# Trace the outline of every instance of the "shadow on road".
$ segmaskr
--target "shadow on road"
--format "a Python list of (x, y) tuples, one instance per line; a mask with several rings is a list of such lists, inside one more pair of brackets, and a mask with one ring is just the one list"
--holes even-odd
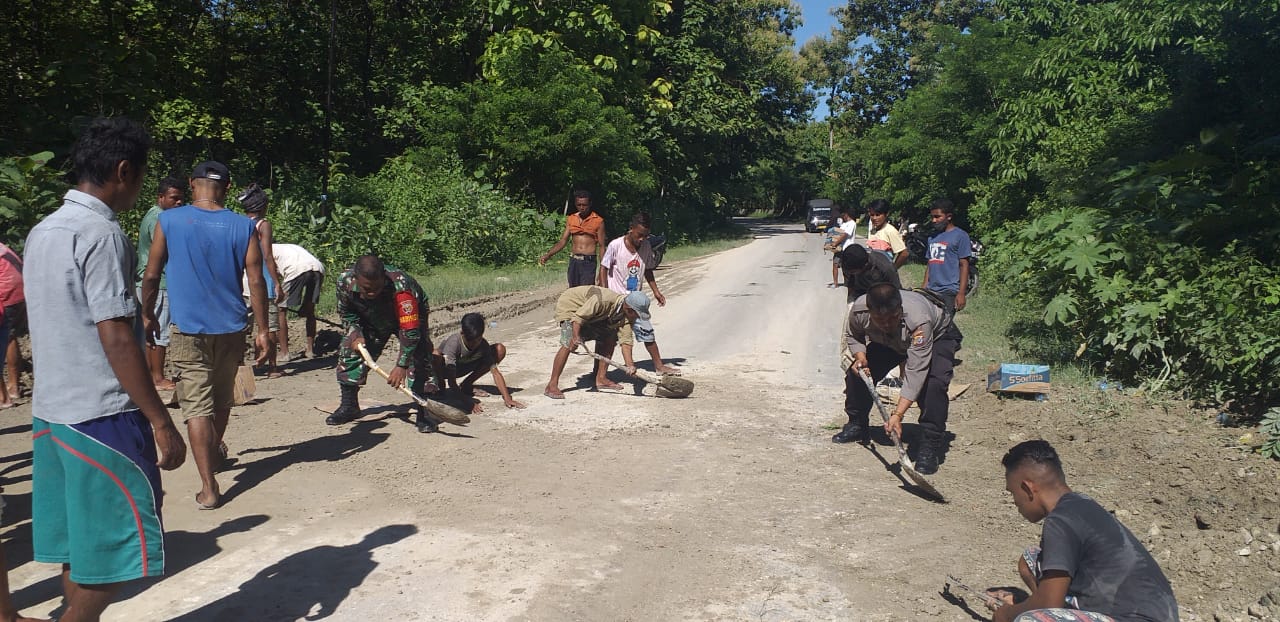
[(736, 223), (749, 229), (753, 238), (758, 239), (773, 237), (779, 235), (790, 235), (806, 233), (801, 223), (793, 223), (753, 219), (740, 218), (735, 220)]
[(242, 493), (258, 485), (288, 467), (313, 462), (334, 462), (372, 448), (389, 438), (390, 434), (385, 432), (374, 433), (388, 424), (383, 421), (361, 421), (352, 425), (342, 434), (317, 437), (292, 445), (241, 450), (238, 455), (266, 452), (282, 452), (250, 462), (236, 464), (224, 472), (241, 471), (233, 478), (234, 482), (223, 494), (223, 503), (229, 502)]
[(171, 619), (172, 622), (238, 622), (248, 620), (317, 620), (331, 616), (354, 588), (360, 586), (378, 565), (372, 558), (374, 549), (401, 541), (417, 532), (415, 526), (402, 524), (382, 527), (366, 535), (360, 542), (345, 546), (322, 545), (291, 555), (260, 571), (252, 578), (240, 585), (236, 591), (196, 610)]
[(239, 517), (225, 521), (216, 527), (206, 532), (174, 531), (165, 533), (165, 561), (164, 576), (146, 579), (127, 583), (116, 598), (117, 602), (136, 596), (156, 584), (168, 579), (197, 564), (211, 559), (223, 550), (219, 543), (220, 538), (233, 534), (247, 532), (267, 522), (270, 517), (260, 514)]

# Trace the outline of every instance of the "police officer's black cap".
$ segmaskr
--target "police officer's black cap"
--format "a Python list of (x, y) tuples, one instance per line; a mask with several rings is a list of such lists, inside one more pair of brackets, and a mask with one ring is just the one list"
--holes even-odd
[(841, 252), (841, 266), (845, 269), (860, 269), (866, 267), (869, 263), (869, 256), (865, 248), (858, 244), (852, 244)]

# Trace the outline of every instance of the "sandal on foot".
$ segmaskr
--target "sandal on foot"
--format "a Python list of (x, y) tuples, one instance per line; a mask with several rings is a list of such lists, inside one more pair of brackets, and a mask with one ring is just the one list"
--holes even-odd
[(200, 501), (199, 500), (199, 493), (197, 493), (194, 498), (198, 510), (212, 510), (216, 509), (220, 506), (221, 498), (213, 504), (206, 504)]
[(544, 396), (548, 398), (558, 400), (562, 400), (566, 398), (562, 392), (557, 392), (553, 393), (549, 390), (544, 390)]

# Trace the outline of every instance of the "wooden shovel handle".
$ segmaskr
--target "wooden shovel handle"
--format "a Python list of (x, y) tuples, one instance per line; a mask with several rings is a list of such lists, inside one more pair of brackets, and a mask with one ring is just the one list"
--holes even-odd
[[(574, 354), (586, 355), (603, 362), (616, 368), (625, 370), (626, 366), (618, 363), (609, 358), (594, 352), (588, 351), (581, 351), (574, 350)], [(635, 376), (649, 383), (655, 384), (659, 384), (663, 381), (661, 376), (653, 375), (646, 371), (636, 368), (635, 372)]]
[[(868, 391), (871, 398), (883, 420), (887, 423), (890, 418), (879, 396), (876, 392), (874, 383), (869, 375), (863, 373), (855, 372), (863, 381)], [(910, 465), (909, 459), (899, 437), (896, 433), (891, 433), (890, 436), (894, 443), (899, 453), (900, 461), (906, 464)]]
[[(362, 342), (356, 346), (366, 366), (384, 378), (389, 380), (389, 374), (379, 366), (372, 358)], [(427, 401), (416, 395), (406, 386), (402, 386), (396, 388), (403, 393), (411, 398), (417, 403), (423, 406), (428, 406)]]

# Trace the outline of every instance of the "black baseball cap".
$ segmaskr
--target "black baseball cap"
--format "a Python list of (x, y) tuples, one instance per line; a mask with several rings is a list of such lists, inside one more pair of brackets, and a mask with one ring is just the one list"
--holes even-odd
[(230, 174), (228, 168), (222, 163), (215, 161), (205, 161), (197, 165), (192, 172), (191, 178), (196, 179), (201, 178), (214, 180), (226, 184), (230, 182)]

